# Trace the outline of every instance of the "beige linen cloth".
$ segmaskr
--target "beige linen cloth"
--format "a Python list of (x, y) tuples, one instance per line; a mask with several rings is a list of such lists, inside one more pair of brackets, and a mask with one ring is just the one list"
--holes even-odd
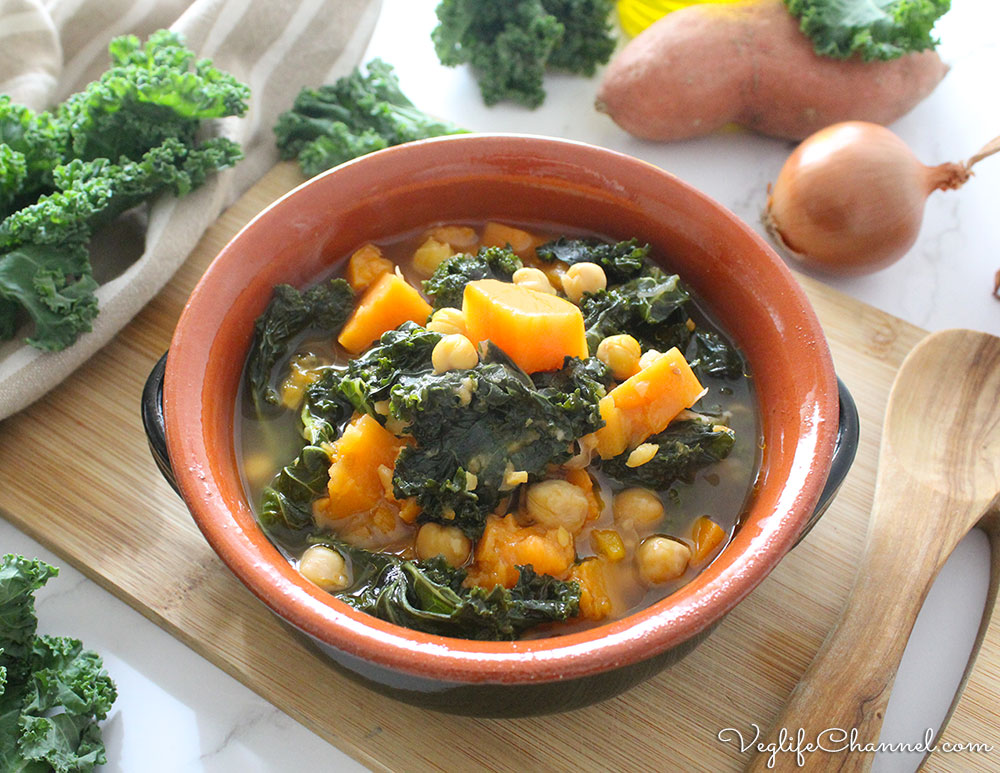
[(144, 239), (104, 238), (99, 250), (112, 252), (105, 261), (95, 254), (95, 277), (102, 282), (101, 272), (110, 277), (97, 291), (100, 309), (91, 333), (82, 334), (75, 344), (59, 353), (43, 353), (23, 344), (24, 334), (0, 346), (0, 420), (22, 409), (54, 387), (106, 343), (164, 286), (217, 216), (278, 160), (272, 129), (278, 114), (289, 108), (301, 86), (315, 86), (344, 75), (358, 64), (370, 38), (382, 0), (194, 0), (0, 0), (0, 93), (36, 110), (48, 109), (99, 76), (108, 66), (107, 43), (114, 37), (131, 32), (144, 40), (152, 31), (168, 27), (183, 34), (198, 58), (207, 58), (251, 86), (250, 109), (243, 118), (228, 118), (213, 122), (210, 130), (240, 142), (246, 157), (233, 168), (212, 177), (206, 185), (182, 199), (162, 198), (150, 207)]

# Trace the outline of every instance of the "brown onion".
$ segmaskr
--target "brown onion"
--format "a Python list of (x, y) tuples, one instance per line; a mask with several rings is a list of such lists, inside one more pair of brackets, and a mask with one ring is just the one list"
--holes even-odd
[(867, 273), (885, 267), (903, 256), (918, 238), (926, 197), (935, 190), (957, 189), (971, 177), (971, 166), (1000, 149), (1000, 137), (994, 140), (968, 161), (928, 167), (920, 162), (901, 138), (879, 124), (854, 121), (834, 124), (805, 139), (789, 157), (770, 190), (764, 220), (771, 234), (792, 256), (808, 266), (831, 274), (848, 275)]

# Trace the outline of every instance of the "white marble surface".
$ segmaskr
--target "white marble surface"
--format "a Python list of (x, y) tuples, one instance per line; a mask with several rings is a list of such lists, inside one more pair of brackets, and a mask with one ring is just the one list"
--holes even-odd
[[(105, 771), (351, 771), (363, 768), (126, 606), (4, 521), (0, 520), (0, 551), (41, 557), (63, 569), (39, 596), (39, 613), (43, 631), (76, 636), (101, 653), (121, 692), (104, 729), (110, 759)], [(732, 133), (665, 146), (631, 139), (590, 108), (597, 81), (571, 77), (549, 77), (547, 104), (534, 112), (515, 107), (484, 108), (468, 71), (441, 68), (427, 36), (434, 23), (434, 0), (387, 0), (366, 58), (379, 55), (397, 67), (404, 89), (419, 106), (476, 130), (524, 132), (567, 137), (622, 150), (660, 165), (719, 200), (756, 227), (767, 183), (773, 180), (792, 146), (782, 141)], [(1000, 158), (984, 161), (977, 176), (960, 192), (936, 193), (929, 198), (921, 237), (911, 253), (889, 269), (863, 278), (827, 281), (853, 296), (925, 328), (969, 327), (1000, 334), (1000, 302), (991, 296), (993, 274), (1000, 266), (1000, 230), (997, 226), (1000, 197)], [(926, 164), (967, 158), (1000, 131), (1000, 101), (995, 99), (996, 74), (1000, 69), (1000, 8), (990, 0), (959, 1), (938, 25), (942, 55), (952, 66), (947, 78), (928, 99), (893, 127)], [(966, 540), (932, 593), (934, 608), (919, 621), (890, 709), (885, 738), (920, 738), (924, 727), (935, 725), (958, 680), (985, 596), (987, 549), (982, 535)], [(912, 770), (916, 761), (896, 755), (880, 760), (881, 770)], [(926, 680), (927, 672), (941, 672), (938, 683)]]

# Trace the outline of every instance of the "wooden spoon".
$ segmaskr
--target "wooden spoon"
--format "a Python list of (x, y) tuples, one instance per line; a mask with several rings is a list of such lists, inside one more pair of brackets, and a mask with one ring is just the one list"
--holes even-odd
[[(856, 730), (856, 746), (876, 746), (894, 678), (910, 633), (931, 583), (959, 541), (988, 514), (1000, 510), (1000, 338), (972, 331), (952, 330), (929, 335), (905, 359), (891, 389), (884, 425), (872, 511), (865, 548), (851, 593), (841, 616), (793, 692), (769, 735), (760, 737), (754, 747), (759, 752), (747, 766), (747, 771), (790, 770), (860, 771), (869, 769), (875, 752), (859, 750), (831, 753), (806, 747), (821, 737), (826, 748), (850, 745), (849, 736), (839, 745), (829, 729)], [(988, 608), (981, 633), (988, 623)]]

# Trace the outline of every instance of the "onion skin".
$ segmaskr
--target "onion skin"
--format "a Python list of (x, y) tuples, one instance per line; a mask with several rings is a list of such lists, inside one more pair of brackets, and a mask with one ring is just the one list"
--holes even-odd
[(926, 198), (934, 189), (957, 188), (969, 178), (969, 170), (962, 164), (923, 165), (901, 139), (881, 125), (854, 121), (835, 124), (816, 133), (799, 145), (786, 162), (769, 192), (764, 220), (770, 232), (792, 256), (808, 266), (833, 275), (853, 275), (869, 273), (893, 263), (907, 253), (919, 235)]

